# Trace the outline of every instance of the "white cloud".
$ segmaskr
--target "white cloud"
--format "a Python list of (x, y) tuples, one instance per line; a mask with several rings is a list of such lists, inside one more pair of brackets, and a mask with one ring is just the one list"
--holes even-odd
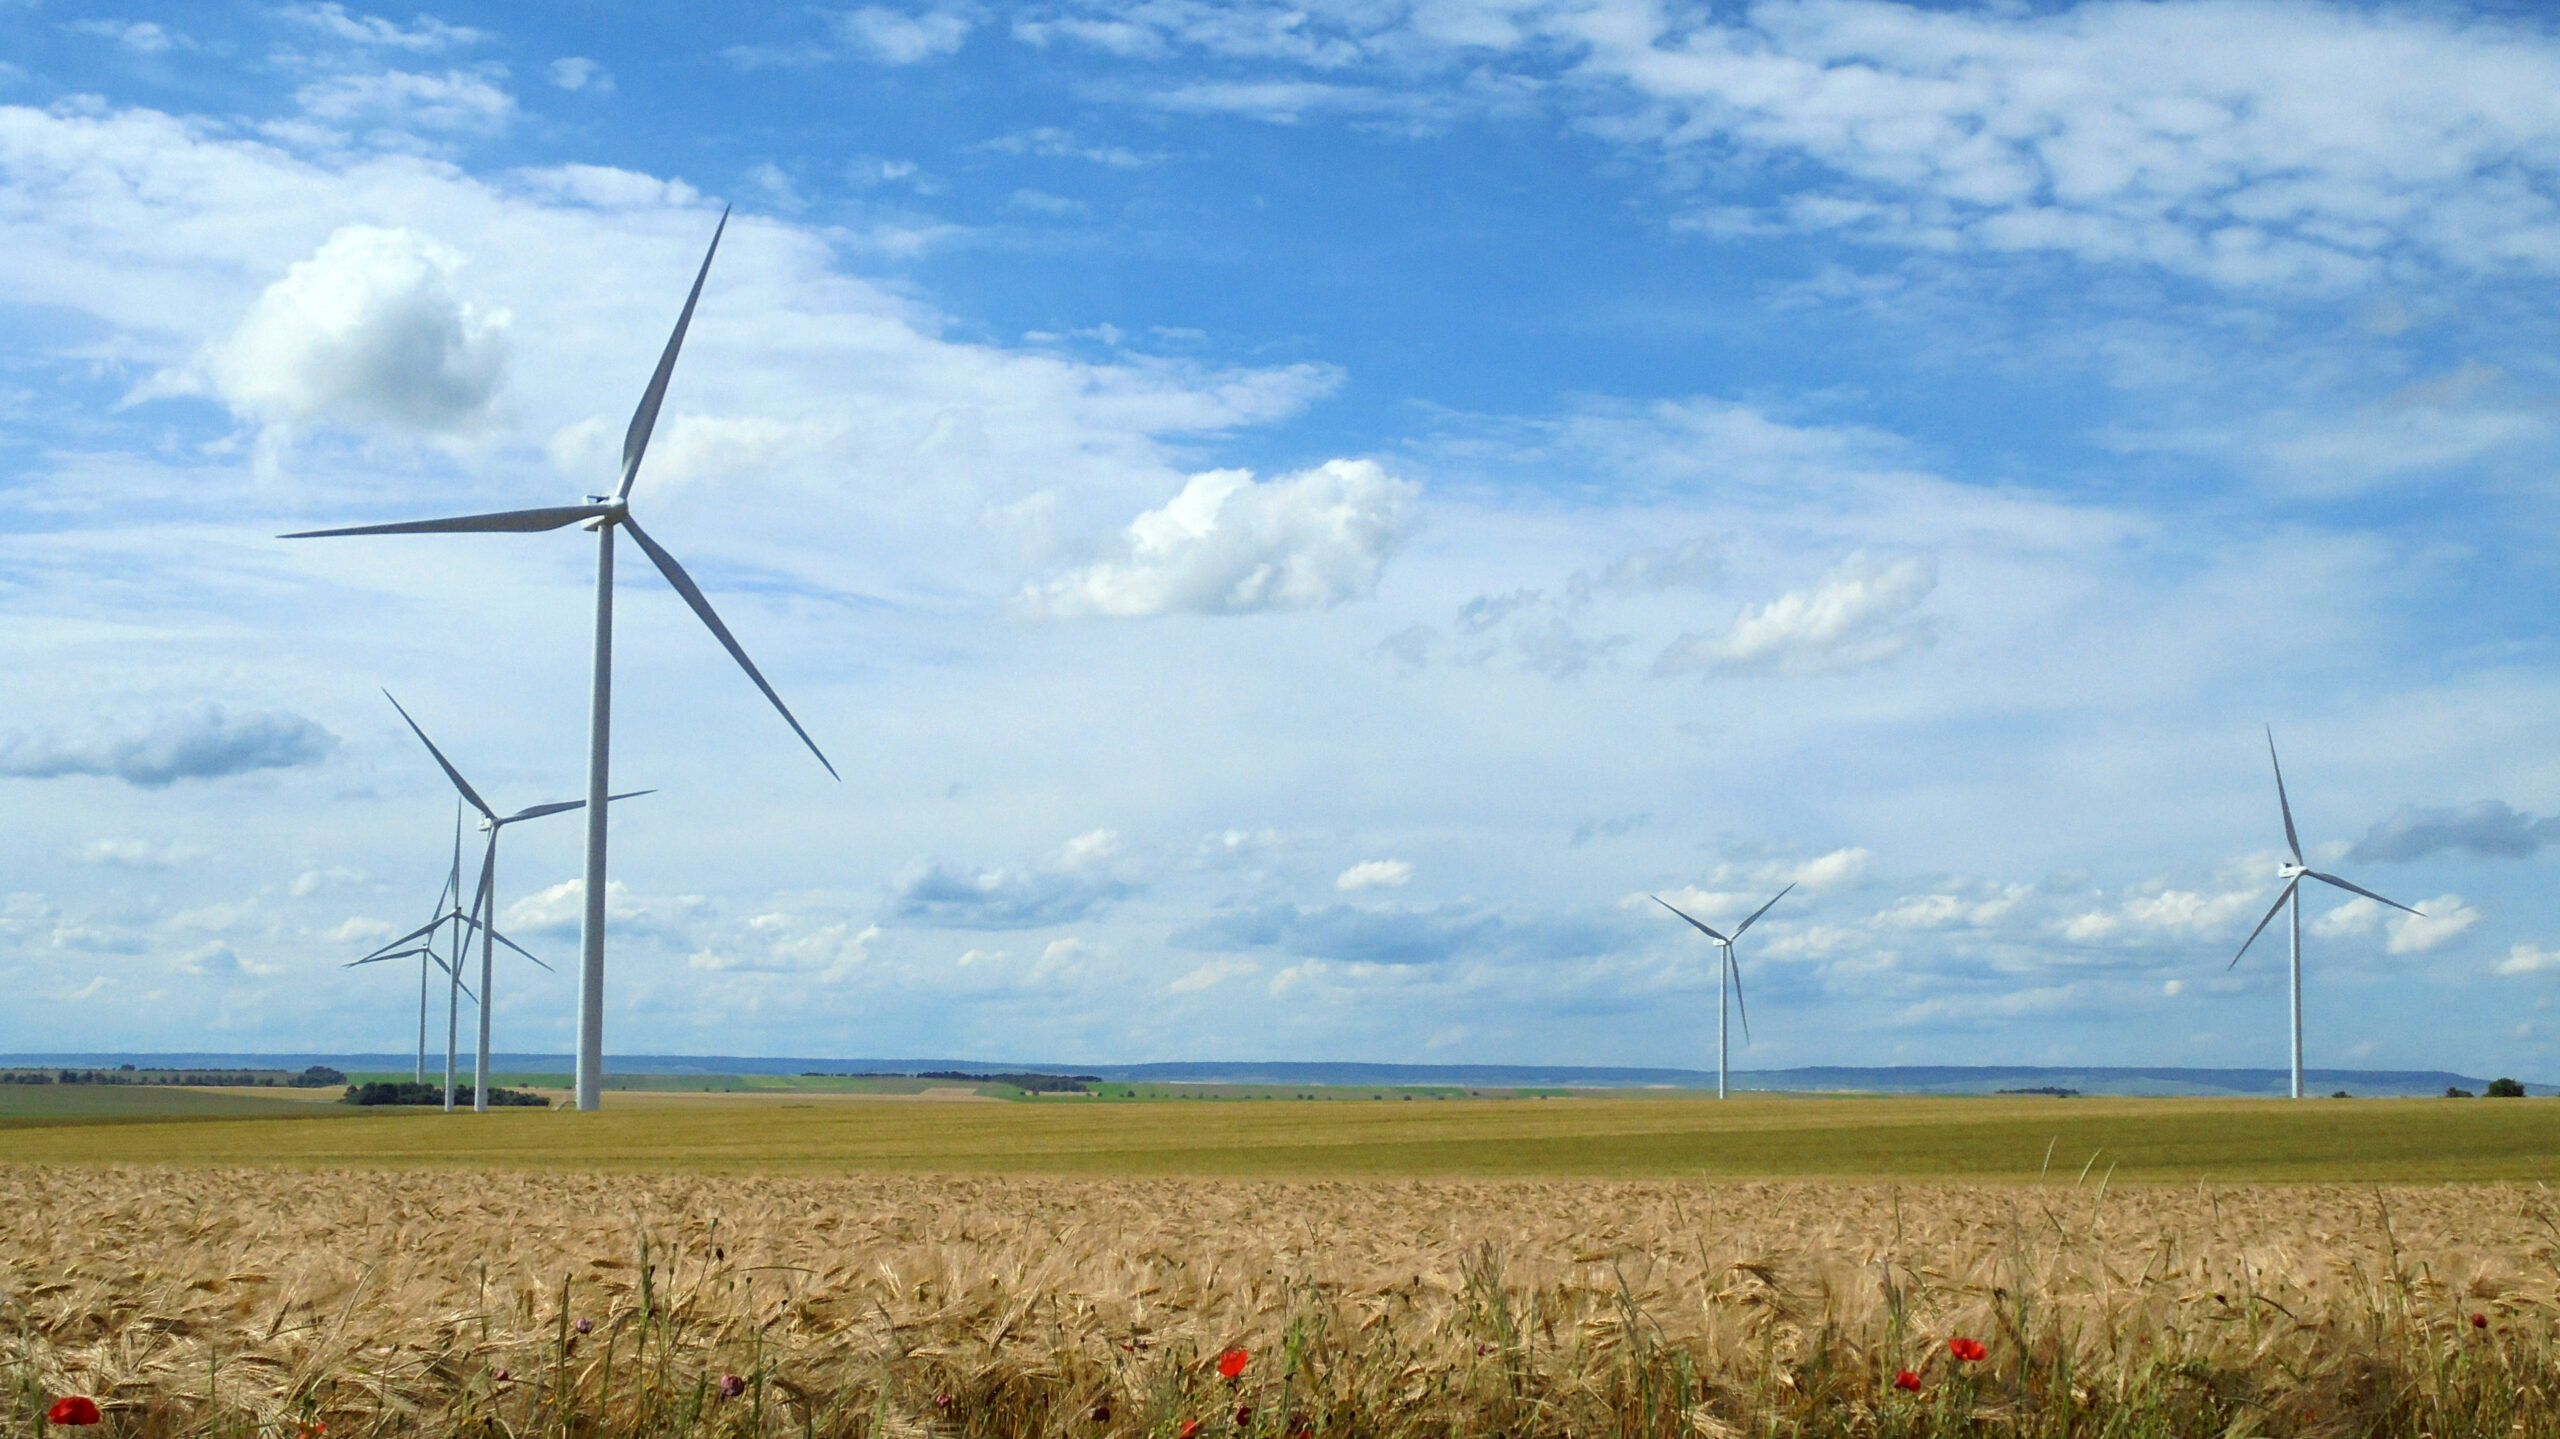
[(346, 225), (264, 291), (231, 337), (210, 350), (204, 363), (219, 393), (237, 413), (272, 424), (334, 423), (384, 425), (446, 433), (467, 431), (484, 423), (495, 401), (506, 361), (506, 313), (487, 313), (457, 295), (453, 281), (462, 260), (450, 251), (405, 229)]
[(2387, 923), (2390, 931), (2387, 952), (2394, 955), (2426, 953), (2442, 947), (2472, 928), (2481, 918), (2480, 913), (2454, 894), (2444, 894), (2416, 906), (2421, 912), (2415, 915), (2392, 911)]
[(1257, 962), (1247, 959), (1230, 957), (1209, 960), (1171, 981), (1167, 986), (1168, 993), (1192, 993), (1208, 989), (1229, 979), (1247, 977), (1259, 972), (1261, 967)]
[(68, 856), (74, 863), (132, 869), (151, 869), (166, 868), (204, 857), (206, 853), (201, 847), (183, 843), (154, 844), (144, 840), (125, 838), (104, 838), (87, 842), (69, 852)]
[(1928, 556), (1910, 556), (1887, 563), (1860, 552), (1841, 563), (1815, 588), (1790, 592), (1763, 606), (1747, 606), (1721, 636), (1684, 635), (1665, 648), (1653, 667), (1658, 676), (1693, 672), (1763, 674), (1796, 676), (1845, 672), (1881, 664), (1934, 643), (1932, 622), (1914, 612), (1936, 585), (1936, 563)]
[(555, 59), (546, 69), (550, 83), (560, 90), (598, 95), (611, 94), (615, 88), (613, 77), (599, 62), (581, 55)]
[(1804, 888), (1817, 893), (1856, 886), (1865, 880), (1872, 858), (1871, 851), (1862, 847), (1844, 847), (1815, 857), (1793, 867), (1788, 879)]
[(134, 725), (101, 725), (85, 736), (69, 737), (50, 732), (0, 732), (0, 775), (42, 780), (77, 775), (113, 777), (140, 788), (160, 789), (183, 779), (207, 779), (320, 764), (338, 746), (337, 738), (311, 720), (288, 712), (233, 713), (215, 703), (166, 712)]
[(2496, 972), (2502, 975), (2520, 975), (2556, 971), (2560, 971), (2560, 948), (2545, 948), (2534, 944), (2520, 942), (2512, 945), (2508, 956), (2497, 965)]
[(1337, 890), (1349, 892), (1377, 888), (1399, 888), (1408, 884), (1414, 875), (1414, 866), (1406, 861), (1391, 859), (1360, 861), (1342, 872), (1333, 883)]
[(279, 15), (334, 39), (359, 45), (426, 53), (476, 44), (488, 38), (485, 31), (454, 25), (421, 13), (407, 26), (372, 15), (352, 16), (341, 3), (288, 4)]
[(288, 887), (288, 892), (295, 898), (306, 897), (324, 888), (355, 886), (368, 883), (372, 877), (364, 870), (345, 866), (309, 869), (298, 874)]
[(334, 75), (305, 86), (296, 94), (303, 111), (314, 120), (333, 122), (366, 122), (394, 135), (425, 130), (489, 136), (506, 128), (516, 109), (514, 98), (495, 84), (488, 74), (453, 70), (436, 75), (391, 71), (373, 74)]
[(845, 43), (873, 59), (889, 65), (908, 65), (958, 52), (974, 25), (970, 15), (956, 8), (936, 8), (910, 13), (875, 5), (862, 7), (836, 16), (835, 26)]
[(1176, 612), (1227, 613), (1323, 608), (1371, 596), (1387, 558), (1413, 530), (1418, 487), (1388, 475), (1371, 460), (1338, 460), (1258, 484), (1247, 470), (1221, 470), (1195, 474), (1168, 505), (1142, 514), (1127, 527), (1124, 559), (1099, 563), (1026, 590), (1025, 607), (1053, 616), (1140, 617)]
[(113, 40), (138, 54), (157, 55), (178, 47), (194, 48), (184, 36), (174, 34), (155, 22), (97, 19), (70, 22), (65, 28), (73, 32), (94, 35)]

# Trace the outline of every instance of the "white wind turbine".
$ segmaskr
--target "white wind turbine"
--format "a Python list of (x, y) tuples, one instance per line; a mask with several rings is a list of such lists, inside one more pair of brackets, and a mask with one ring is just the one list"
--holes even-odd
[(618, 486), (610, 496), (592, 496), (587, 504), (295, 533), (283, 538), (432, 533), (545, 532), (580, 523), (598, 534), (597, 571), (584, 878), (584, 902), (575, 1087), (576, 1108), (591, 1111), (599, 1107), (602, 1057), (607, 814), (608, 810), (614, 536), (617, 527), (626, 531), (833, 777), (837, 773), (751, 660), (681, 565), (643, 530), (631, 516), (628, 501), (685, 335), (728, 217), (725, 209), (693, 286), (625, 435)]
[(2302, 955), (2299, 887), (2304, 878), (2313, 879), (2421, 917), (2421, 912), (2336, 876), (2311, 870), (2306, 866), (2287, 798), (2270, 726), (2266, 734), (2291, 861), (2280, 865), (2278, 876), (2286, 882), (2276, 899), (2226, 968), (2233, 968), (2275, 916), (2291, 901), (2290, 932), (2291, 944), (2290, 979), (2291, 1098), (2301, 1099), (2305, 1093), (2302, 1042)]
[[(477, 1038), (473, 1109), (485, 1113), (489, 1106), (490, 1042), (493, 990), (493, 942), (501, 942), (548, 971), (549, 966), (497, 933), (494, 928), (494, 866), (500, 832), (509, 824), (583, 808), (586, 800), (544, 803), (502, 816), (489, 806), (388, 690), (384, 693), (453, 784), (461, 799), (482, 815), (480, 827), (488, 836), (478, 882), (465, 922), (481, 936), (480, 990), (477, 999)], [(453, 1066), (449, 1048), (447, 1083), (447, 1108), (452, 1108)], [(609, 796), (616, 800), (653, 792), (639, 791)]]
[(1795, 886), (1792, 882), (1735, 927), (1729, 937), (1655, 896), (1657, 902), (1711, 939), (1720, 948), (1718, 1056), (1718, 1098), (1727, 1098), (1729, 1028), (1726, 998), (1729, 989), (1734, 1007), (1740, 1008), (1747, 1042), (1749, 1038), (1747, 1006), (1743, 1001), (1738, 966), (1734, 953), (1734, 942)]
[[(414, 1081), (423, 1085), (426, 1037), (428, 965), (448, 974), (448, 1041), (444, 1070), (444, 1109), (450, 1113), (454, 1107), (458, 1042), (458, 1005), (464, 997), (479, 1005), (479, 996), (459, 978), (468, 936), (478, 920), (460, 908), (461, 806), (458, 801), (452, 867), (433, 918), (424, 925), (388, 943), (376, 951), (345, 966), (357, 967), (414, 956), (421, 962), (421, 995), (419, 1052)], [(448, 924), (455, 928), (450, 955), (437, 952), (436, 942)], [(499, 941), (518, 947), (501, 935)]]

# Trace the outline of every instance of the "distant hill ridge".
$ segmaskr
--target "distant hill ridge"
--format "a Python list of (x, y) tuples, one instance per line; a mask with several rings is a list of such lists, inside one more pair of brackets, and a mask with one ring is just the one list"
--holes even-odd
[[(1127, 1065), (960, 1060), (944, 1057), (908, 1059), (633, 1055), (607, 1057), (608, 1074), (723, 1074), (793, 1076), (809, 1071), (897, 1073), (949, 1072), (1082, 1074), (1123, 1082), (1493, 1087), (1713, 1088), (1713, 1072), (1692, 1069), (1550, 1065), (1441, 1065), (1268, 1061), (1184, 1061)], [(2091, 1095), (2276, 1096), (2287, 1090), (2284, 1069), (2094, 1066), (1815, 1066), (1734, 1072), (1732, 1086), (1751, 1092), (1985, 1094), (2004, 1089), (2067, 1088)], [(301, 1069), (314, 1064), (361, 1072), (403, 1072), (414, 1064), (410, 1054), (0, 1054), (0, 1067), (25, 1066)], [(2450, 1086), (2480, 1092), (2486, 1079), (2446, 1070), (2306, 1070), (2306, 1084), (2319, 1095), (2342, 1089), (2359, 1096), (2440, 1095)], [(493, 1069), (508, 1074), (567, 1073), (572, 1063), (566, 1054), (493, 1054)], [(2556, 1086), (2530, 1080), (2529, 1093), (2551, 1094)]]

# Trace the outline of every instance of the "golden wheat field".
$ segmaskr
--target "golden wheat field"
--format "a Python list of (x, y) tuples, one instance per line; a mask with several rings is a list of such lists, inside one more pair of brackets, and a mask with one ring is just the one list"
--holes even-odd
[[(1507, 1436), (1811, 1434), (2555, 1434), (2552, 1352), (2560, 1304), (2560, 1210), (2539, 1187), (2166, 1186), (1668, 1182), (796, 1177), (15, 1166), (0, 1170), (0, 1285), (16, 1422), (34, 1427), (52, 1395), (95, 1395), (113, 1433), (289, 1436), (729, 1433), (890, 1436)], [(1232, 1380), (1214, 1362), (1235, 1348), (1248, 1356)], [(1949, 1353), (1958, 1337), (1985, 1346), (1973, 1363)]]

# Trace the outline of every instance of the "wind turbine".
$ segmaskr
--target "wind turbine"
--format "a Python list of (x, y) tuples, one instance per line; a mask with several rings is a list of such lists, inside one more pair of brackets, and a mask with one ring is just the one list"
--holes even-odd
[[(481, 941), (480, 991), (477, 1001), (477, 1037), (473, 1109), (482, 1113), (488, 1109), (494, 942), (501, 942), (548, 971), (548, 965), (497, 933), (494, 927), (494, 866), (500, 832), (509, 824), (583, 808), (587, 801), (563, 801), (536, 805), (501, 817), (468, 782), (387, 689), (385, 695), (454, 785), (461, 799), (482, 814), (480, 827), (488, 836), (478, 882), (466, 922), (479, 933)], [(449, 1050), (446, 1106), (451, 1107), (452, 1066)], [(609, 796), (618, 799), (653, 792), (642, 791)], [(456, 896), (459, 877), (457, 849)], [(461, 932), (467, 942), (469, 930)]]
[[(462, 804), (457, 800), (452, 868), (438, 897), (433, 917), (427, 923), (344, 967), (355, 967), (413, 956), (420, 959), (420, 1000), (418, 1046), (413, 1082), (424, 1086), (428, 1015), (429, 966), (446, 971), (459, 984), (454, 968), (462, 952), (461, 936), (453, 942), (453, 963), (436, 951), (435, 943), (445, 925), (468, 919), (459, 908)], [(459, 1000), (449, 995), (449, 1038), (447, 1062), (447, 1109), (451, 1107), (453, 1056), (453, 1008)]]
[(725, 209), (695, 281), (626, 433), (618, 485), (610, 496), (592, 496), (586, 504), (294, 533), (282, 538), (434, 533), (545, 532), (580, 523), (598, 535), (597, 572), (584, 879), (584, 903), (575, 1088), (576, 1107), (584, 1112), (600, 1107), (602, 1047), (614, 544), (615, 529), (624, 529), (834, 778), (841, 778), (747, 655), (682, 566), (644, 531), (630, 515), (628, 500), (728, 214)]
[(1729, 937), (1655, 896), (1655, 901), (1707, 936), (1720, 947), (1718, 1058), (1718, 1098), (1727, 1098), (1727, 1049), (1729, 1037), (1726, 997), (1729, 987), (1733, 1004), (1741, 1010), (1747, 1043), (1749, 1039), (1747, 1005), (1743, 1001), (1738, 966), (1734, 953), (1734, 943), (1744, 932), (1792, 889), (1795, 885), (1791, 883), (1734, 928)]
[(2302, 1041), (2302, 958), (2299, 884), (2310, 878), (2423, 918), (2421, 912), (2333, 875), (2308, 869), (2291, 814), (2269, 725), (2266, 733), (2291, 861), (2280, 865), (2279, 876), (2285, 883), (2279, 895), (2226, 968), (2232, 969), (2280, 910), (2291, 901), (2290, 932), (2291, 943), (2290, 976), (2291, 1098), (2304, 1097)]

